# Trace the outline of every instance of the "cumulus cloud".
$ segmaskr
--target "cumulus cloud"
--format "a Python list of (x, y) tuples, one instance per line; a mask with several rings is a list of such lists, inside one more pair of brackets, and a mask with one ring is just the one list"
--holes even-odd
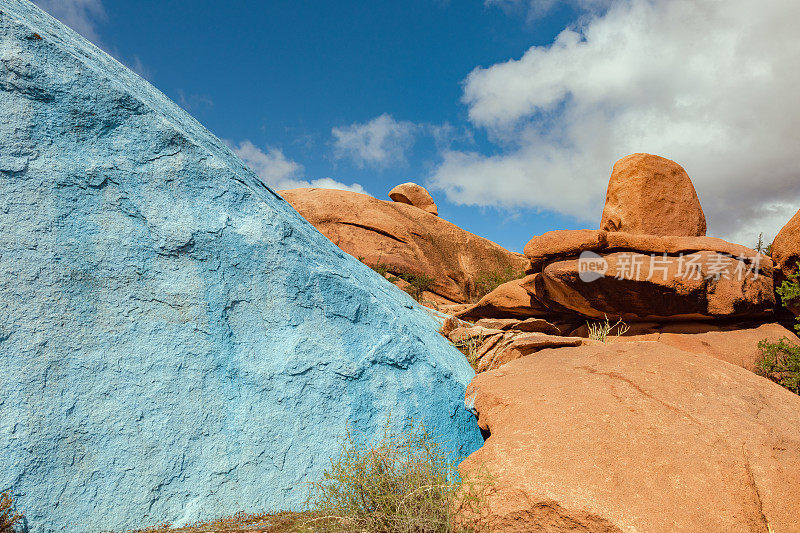
[(598, 224), (610, 170), (615, 159), (636, 151), (662, 155), (682, 164), (693, 180), (709, 221), (709, 233), (752, 245), (761, 230), (772, 237), (800, 206), (800, 126), (800, 97), (800, 40), (796, 39), (795, 21), (800, 18), (800, 1), (783, 0), (761, 3), (748, 0), (630, 0), (617, 2), (602, 14), (589, 17), (581, 26), (564, 30), (550, 46), (530, 48), (521, 58), (475, 70), (465, 79), (463, 99), (473, 125), (484, 128), (499, 150), (493, 155), (445, 150), (443, 160), (430, 179), (430, 185), (446, 192), (450, 200), (461, 204), (540, 208), (574, 216), (592, 226)]
[(35, 4), (94, 43), (100, 42), (96, 29), (97, 22), (106, 20), (107, 16), (101, 0), (32, 0)]
[(414, 123), (406, 121), (398, 121), (388, 114), (384, 114), (364, 123), (356, 123), (343, 127), (336, 127), (331, 130), (334, 138), (334, 154), (336, 158), (348, 158), (361, 168), (368, 166), (378, 168), (405, 162), (405, 152), (413, 145), (415, 132), (417, 127)]
[(280, 149), (272, 148), (263, 151), (247, 139), (236, 145), (228, 144), (238, 157), (258, 175), (265, 184), (276, 190), (281, 190), (305, 187), (312, 187), (345, 190), (367, 194), (362, 186), (356, 183), (348, 185), (336, 181), (328, 177), (309, 181), (303, 179), (303, 167), (298, 163), (287, 158)]

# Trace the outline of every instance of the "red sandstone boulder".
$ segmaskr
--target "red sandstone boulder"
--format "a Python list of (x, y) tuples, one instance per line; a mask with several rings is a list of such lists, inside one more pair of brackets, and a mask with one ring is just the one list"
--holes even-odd
[[(572, 259), (550, 263), (542, 273), (547, 299), (580, 315), (591, 318), (619, 317), (626, 321), (718, 319), (722, 318), (767, 316), (773, 311), (775, 303), (771, 268), (762, 268), (756, 273), (753, 261), (739, 259), (709, 251), (704, 251), (684, 256), (658, 256), (654, 267), (651, 256), (632, 252), (618, 252), (601, 256), (607, 267), (604, 275), (593, 281), (582, 279), (580, 260)], [(727, 273), (716, 278), (716, 267)]]
[(492, 531), (535, 532), (649, 532), (701, 531), (708, 532), (798, 531), (800, 508), (800, 398), (768, 380), (715, 358), (688, 352), (657, 342), (627, 342), (545, 350), (510, 362), (496, 370), (477, 375), (465, 394), (477, 413), (480, 427), (491, 434), (483, 447), (459, 465), (462, 476), (480, 477), (484, 471), (495, 480), (483, 509), (482, 522)]
[(749, 328), (726, 331), (710, 331), (702, 333), (689, 334), (683, 333), (658, 333), (646, 335), (623, 336), (615, 338), (612, 342), (638, 342), (644, 340), (649, 340), (672, 346), (686, 352), (710, 356), (738, 366), (750, 371), (756, 371), (756, 364), (760, 359), (762, 355), (758, 345), (759, 341), (764, 340), (775, 343), (784, 338), (788, 339), (792, 342), (798, 343), (797, 336), (779, 324), (772, 323)]
[(524, 249), (531, 262), (531, 271), (538, 271), (524, 279), (523, 286), (540, 304), (554, 312), (569, 312), (589, 318), (620, 317), (627, 321), (654, 321), (762, 317), (772, 313), (775, 303), (773, 289), (773, 268), (771, 259), (745, 247), (714, 238), (640, 235), (600, 230), (555, 231), (532, 239)]
[(511, 252), (488, 240), (477, 236), (411, 205), (399, 202), (382, 201), (366, 195), (347, 191), (311, 188), (279, 191), (282, 196), (305, 218), (339, 247), (373, 267), (382, 266), (392, 275), (411, 274), (426, 276), (434, 280), (424, 293), (422, 298), (431, 298), (443, 303), (469, 303), (477, 292), (476, 281), (488, 272), (524, 271), (528, 265), (527, 259), (520, 254)]
[(434, 215), (438, 215), (438, 209), (433, 199), (427, 190), (416, 183), (408, 182), (395, 187), (389, 192), (389, 196), (393, 201), (403, 203), (414, 206)]
[(650, 154), (638, 153), (624, 157), (615, 163), (609, 183), (600, 227), (604, 230), (653, 235), (702, 236), (706, 234), (706, 220), (693, 184), (684, 169), (674, 161)]
[(782, 229), (775, 238), (771, 247), (771, 255), (778, 269), (782, 272), (783, 276), (796, 270), (796, 266), (800, 258), (800, 211), (798, 211), (786, 225)]
[(547, 308), (542, 305), (522, 287), (523, 280), (519, 279), (504, 283), (482, 298), (475, 304), (455, 315), (462, 320), (476, 320), (486, 318), (524, 318), (548, 316), (552, 314)]

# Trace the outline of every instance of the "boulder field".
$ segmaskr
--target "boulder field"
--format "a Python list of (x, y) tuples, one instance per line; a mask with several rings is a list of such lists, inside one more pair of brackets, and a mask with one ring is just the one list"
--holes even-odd
[[(482, 508), (463, 508), (461, 518), (503, 532), (703, 532), (800, 531), (800, 397), (755, 373), (762, 355), (759, 341), (800, 343), (781, 323), (774, 287), (791, 272), (800, 253), (799, 212), (776, 238), (769, 255), (705, 235), (705, 220), (688, 176), (675, 162), (637, 153), (615, 164), (601, 230), (552, 231), (532, 238), (523, 250), (530, 261), (526, 276), (504, 284), (444, 322), (441, 332), (467, 353), (478, 373), (465, 394), (487, 439), (483, 447), (459, 465), (463, 478), (478, 481), (489, 479)], [(590, 328), (605, 324), (607, 336), (590, 335)]]
[[(462, 355), (438, 334), (435, 320), (407, 296), (326, 239), (244, 165), (220, 141), (157, 90), (90, 43), (25, 0), (4, 0), (0, 9), (0, 437), (0, 491), (10, 489), (32, 532), (73, 532), (119, 530), (171, 522), (178, 524), (246, 511), (297, 509), (339, 448), (347, 427), (366, 439), (381, 435), (387, 418), (396, 429), (423, 422), (454, 457), (470, 454), (483, 442), (473, 415), (464, 408), (464, 391), (474, 373)], [(510, 256), (489, 245), (499, 264)], [(395, 204), (435, 218), (411, 205)]]

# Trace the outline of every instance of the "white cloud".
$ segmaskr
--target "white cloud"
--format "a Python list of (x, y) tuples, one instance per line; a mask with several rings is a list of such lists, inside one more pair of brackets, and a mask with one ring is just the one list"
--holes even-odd
[(98, 43), (100, 40), (95, 27), (96, 23), (108, 19), (101, 0), (32, 0), (35, 4), (94, 43)]
[(761, 230), (772, 237), (800, 206), (800, 127), (800, 98), (800, 41), (796, 37), (795, 21), (800, 19), (800, 1), (776, 0), (766, 3), (747, 0), (630, 0), (615, 3), (606, 13), (588, 18), (580, 29), (565, 29), (549, 47), (532, 47), (519, 59), (475, 70), (465, 79), (464, 98), (472, 124), (485, 128), (500, 150), (494, 156), (448, 151), (430, 180), (432, 186), (445, 191), (451, 201), (467, 204), (531, 207), (557, 211), (596, 225), (599, 220), (612, 162), (628, 153), (647, 152), (662, 155), (682, 164), (693, 180), (709, 221), (709, 233), (752, 244)]
[(287, 158), (279, 148), (268, 148), (266, 152), (257, 147), (248, 140), (243, 140), (238, 146), (227, 143), (237, 156), (259, 176), (265, 184), (276, 190), (281, 190), (306, 187), (312, 187), (345, 190), (367, 194), (362, 186), (356, 183), (349, 185), (344, 184), (327, 177), (308, 181), (303, 179), (303, 167), (298, 163)]
[(562, 4), (567, 4), (579, 9), (587, 11), (595, 11), (604, 9), (611, 5), (614, 0), (484, 0), (486, 6), (495, 6), (499, 7), (505, 11), (513, 13), (522, 11), (526, 12), (529, 21), (543, 17), (557, 5)]
[(390, 114), (383, 114), (365, 123), (355, 123), (348, 126), (333, 128), (335, 158), (349, 158), (362, 169), (364, 166), (385, 167), (392, 164), (405, 162), (405, 152), (413, 144), (416, 125), (406, 121), (396, 121)]

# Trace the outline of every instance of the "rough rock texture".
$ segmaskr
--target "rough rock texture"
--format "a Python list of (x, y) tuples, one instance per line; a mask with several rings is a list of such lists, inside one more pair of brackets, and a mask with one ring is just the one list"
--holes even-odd
[(771, 254), (777, 268), (785, 275), (796, 270), (796, 266), (800, 258), (800, 211), (798, 211), (786, 225), (781, 230), (775, 238), (772, 244), (771, 250)]
[[(755, 250), (717, 238), (709, 237), (695, 237), (640, 235), (620, 232), (609, 232), (602, 230), (555, 230), (532, 238), (525, 246), (524, 252), (531, 262), (530, 272), (540, 272), (544, 265), (554, 260), (579, 256), (582, 251), (601, 253), (631, 250), (647, 254), (665, 254), (672, 255), (687, 254), (700, 251), (714, 251), (736, 257), (740, 256), (753, 257), (757, 254)], [(766, 263), (767, 257), (761, 259)]]
[(510, 361), (530, 355), (542, 349), (569, 346), (578, 346), (597, 342), (585, 338), (560, 336), (558, 328), (544, 321), (533, 319), (518, 322), (517, 326), (531, 327), (535, 324), (539, 329), (545, 329), (541, 323), (546, 324), (550, 332), (528, 331), (521, 329), (509, 329), (505, 330), (486, 327), (479, 324), (489, 322), (493, 319), (484, 319), (473, 325), (465, 322), (455, 326), (442, 328), (442, 334), (464, 349), (475, 365), (478, 373), (497, 368)]
[(482, 298), (475, 304), (457, 313), (457, 317), (464, 320), (476, 320), (484, 318), (525, 318), (546, 316), (551, 313), (523, 288), (523, 279), (519, 279), (504, 283)]
[(434, 217), (413, 206), (403, 203), (378, 200), (367, 195), (346, 191), (319, 189), (293, 189), (279, 192), (287, 201), (328, 238), (345, 251), (373, 267), (382, 262), (394, 276), (404, 273), (424, 274), (435, 280), (428, 292), (456, 304), (471, 302), (476, 290), (476, 281), (483, 275), (493, 272), (503, 272), (509, 269), (522, 272), (528, 267), (528, 261), (523, 255), (511, 252), (488, 240), (470, 233), (438, 217)]
[(693, 184), (684, 169), (674, 161), (650, 154), (638, 153), (624, 157), (615, 163), (609, 183), (600, 228), (606, 230), (640, 234), (684, 236), (704, 236), (706, 232), (706, 220)]
[(763, 378), (722, 361), (655, 342), (632, 342), (545, 350), (511, 362), (497, 370), (478, 375), (468, 389), (467, 400), (475, 405), (481, 427), (491, 434), (484, 446), (460, 465), (461, 473), (479, 475), (483, 468), (497, 480), (483, 516), (493, 531), (529, 531), (650, 532), (700, 531), (709, 532), (797, 531), (800, 505), (800, 397)]
[[(182, 522), (237, 512), (299, 507), (333, 454), (347, 425), (369, 438), (380, 433), (389, 413), (397, 427), (409, 417), (426, 424), (453, 454), (469, 453), (483, 442), (472, 415), (463, 408), (463, 392), (474, 374), (462, 355), (437, 333), (437, 322), (405, 295), (333, 245), (265, 185), (216, 138), (155, 89), (70, 30), (23, 0), (3, 0), (0, 10), (0, 416), (0, 490), (11, 489), (33, 532), (120, 530), (168, 521)], [(483, 250), (499, 261), (509, 255), (485, 244)]]
[(388, 194), (391, 199), (395, 202), (399, 202), (411, 205), (419, 208), (431, 214), (438, 216), (438, 209), (433, 199), (427, 190), (416, 183), (409, 182), (394, 187)]
[[(627, 321), (721, 319), (725, 318), (766, 316), (772, 312), (775, 305), (773, 289), (773, 264), (770, 258), (746, 247), (707, 237), (669, 237), (588, 230), (551, 232), (531, 239), (525, 250), (534, 272), (522, 281), (523, 286), (539, 304), (553, 312), (571, 312), (589, 318), (620, 317)], [(586, 263), (580, 257), (580, 252), (593, 252), (596, 260), (603, 262), (604, 269), (596, 279), (589, 280), (581, 275)]]
[[(580, 278), (580, 261), (574, 259), (554, 262), (546, 266), (542, 274), (547, 299), (580, 315), (592, 318), (619, 317), (627, 321), (672, 319), (677, 320), (766, 316), (773, 311), (775, 304), (771, 269), (763, 269), (757, 274), (749, 272), (753, 263), (706, 251), (681, 257), (669, 256), (659, 258), (660, 266), (651, 268), (650, 256), (629, 252), (620, 252), (603, 255), (608, 267), (605, 276), (588, 283)], [(713, 278), (712, 265), (720, 265), (732, 274), (740, 269), (743, 273), (741, 279), (736, 276)], [(692, 260), (699, 266), (697, 273), (687, 273)], [(640, 266), (637, 274), (629, 267), (637, 261)]]
[(757, 362), (761, 357), (761, 353), (758, 347), (758, 342), (765, 339), (771, 342), (777, 342), (784, 338), (788, 339), (792, 342), (797, 342), (797, 336), (779, 324), (771, 323), (754, 327), (724, 331), (713, 331), (692, 334), (682, 333), (655, 333), (644, 335), (623, 336), (615, 338), (612, 342), (636, 342), (646, 340), (660, 342), (688, 352), (710, 356), (741, 367), (750, 371), (755, 371)]

